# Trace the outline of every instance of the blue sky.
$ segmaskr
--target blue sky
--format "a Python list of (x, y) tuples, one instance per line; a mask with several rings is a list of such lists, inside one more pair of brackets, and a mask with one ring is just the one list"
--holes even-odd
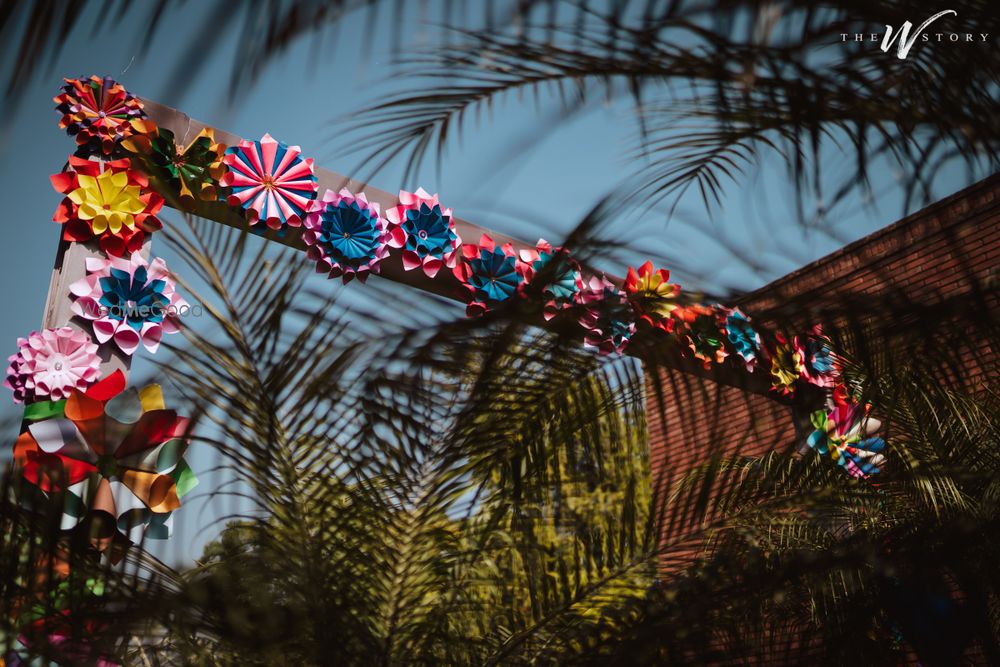
[[(85, 17), (43, 75), (35, 78), (0, 127), (0, 191), (5, 220), (0, 225), (0, 278), (4, 287), (4, 317), (0, 319), (0, 341), (5, 355), (15, 352), (16, 339), (39, 327), (60, 228), (50, 218), (61, 197), (52, 190), (47, 176), (61, 169), (74, 144), (57, 126), (58, 116), (51, 101), (63, 77), (106, 73), (135, 93), (181, 109), (193, 117), (252, 139), (266, 132), (287, 143), (298, 144), (322, 166), (343, 173), (360, 173), (356, 155), (348, 155), (352, 137), (330, 121), (348, 115), (397, 87), (382, 36), (365, 34), (363, 17), (348, 20), (345, 28), (320, 40), (299, 42), (267, 67), (258, 81), (234, 99), (228, 98), (228, 78), (238, 35), (232, 30), (192, 75), (182, 92), (168, 90), (167, 81), (192, 30), (207, 13), (210, 3), (187, 3), (185, 11), (169, 13), (145, 57), (138, 57), (140, 38), (133, 16), (114, 26), (95, 27), (96, 16)], [(631, 165), (628, 154), (635, 126), (627, 103), (600, 104), (535, 136), (532, 131), (539, 116), (534, 102), (512, 98), (494, 109), (491, 116), (467, 127), (461, 142), (451, 146), (439, 176), (430, 165), (415, 182), (401, 183), (402, 165), (392, 165), (373, 178), (373, 185), (389, 191), (422, 187), (436, 193), (462, 217), (528, 241), (542, 235), (552, 241), (568, 231)], [(722, 208), (709, 220), (696, 198), (687, 198), (674, 220), (655, 215), (635, 219), (628, 212), (613, 231), (663, 257), (684, 257), (700, 274), (674, 272), (686, 288), (716, 290), (726, 287), (753, 289), (899, 218), (901, 198), (891, 169), (876, 169), (877, 202), (852, 201), (834, 217), (833, 233), (805, 230), (796, 223), (782, 165), (769, 160), (759, 172), (731, 188)], [(227, 508), (203, 497), (178, 514), (177, 536), (155, 552), (172, 562), (196, 556), (215, 530), (200, 530)], [(955, 168), (938, 181), (937, 198), (953, 192), (972, 181), (963, 169)], [(748, 251), (764, 268), (754, 271), (735, 259), (715, 240), (722, 238)], [(829, 145), (829, 163), (834, 172), (851, 168)], [(434, 28), (408, 22), (425, 40), (438, 38)], [(641, 263), (646, 257), (625, 255), (623, 262)], [(208, 458), (196, 455), (192, 465), (209, 464)], [(510, 160), (510, 147), (528, 144)], [(210, 488), (210, 476), (200, 490)]]

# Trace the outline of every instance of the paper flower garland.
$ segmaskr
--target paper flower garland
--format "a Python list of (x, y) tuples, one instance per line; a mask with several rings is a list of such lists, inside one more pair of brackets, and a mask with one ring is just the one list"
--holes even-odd
[(226, 149), (224, 145), (215, 142), (214, 131), (209, 128), (204, 129), (185, 147), (177, 146), (172, 131), (159, 127), (153, 135), (137, 135), (122, 142), (123, 147), (141, 156), (146, 172), (177, 192), (177, 200), (184, 209), (193, 210), (198, 201), (218, 201), (217, 184), (224, 174), (223, 155)]
[(162, 391), (158, 385), (126, 390), (124, 376), (117, 371), (84, 392), (74, 390), (66, 401), (63, 416), (32, 423), (16, 442), (14, 456), (24, 478), (45, 493), (65, 492), (67, 501), (62, 520), (63, 530), (72, 529), (88, 516), (107, 516), (116, 531), (134, 542), (143, 536), (165, 538), (170, 532), (169, 513), (180, 507), (180, 499), (198, 483), (184, 459), (188, 421), (164, 406)]
[(635, 309), (641, 323), (668, 332), (672, 331), (675, 321), (670, 316), (677, 306), (676, 300), (680, 292), (679, 285), (669, 283), (669, 271), (665, 269), (655, 269), (651, 261), (647, 261), (637, 270), (630, 266), (624, 284), (624, 289), (628, 299)]
[(96, 237), (102, 250), (107, 254), (119, 257), (141, 249), (146, 234), (161, 229), (162, 225), (156, 216), (163, 204), (163, 198), (148, 188), (148, 179), (144, 174), (131, 168), (129, 159), (125, 159), (102, 163), (70, 156), (69, 161), (72, 171), (55, 174), (51, 178), (54, 189), (66, 195), (52, 220), (64, 225), (63, 239), (75, 242), (86, 242)]
[(738, 307), (728, 311), (726, 318), (726, 335), (731, 345), (742, 359), (748, 372), (752, 372), (757, 363), (761, 348), (761, 342), (760, 335), (753, 329), (747, 316), (738, 309)]
[(678, 321), (677, 327), (684, 341), (695, 357), (701, 361), (706, 369), (710, 368), (713, 363), (721, 364), (728, 355), (724, 347), (725, 332), (720, 321), (722, 310), (716, 307), (698, 304), (676, 308), (671, 315)]
[(863, 408), (858, 405), (837, 406), (828, 412), (824, 409), (812, 413), (810, 420), (815, 429), (806, 442), (821, 455), (830, 454), (852, 477), (863, 477), (880, 472), (878, 466), (883, 465), (885, 444), (883, 438), (871, 436), (882, 426), (878, 420), (867, 417)]
[(299, 226), (318, 192), (318, 181), (314, 172), (313, 159), (302, 159), (300, 147), (278, 142), (266, 133), (259, 141), (242, 141), (236, 146), (226, 149), (224, 160), (227, 170), (219, 183), (229, 189), (226, 200), (230, 205), (242, 208), (251, 224), (261, 223), (274, 230)]
[(456, 277), (466, 289), (467, 305), (467, 314), (471, 316), (481, 314), (498, 304), (507, 300), (515, 294), (523, 281), (523, 269), (511, 244), (507, 243), (497, 246), (490, 236), (483, 234), (479, 244), (463, 244), (462, 249), (463, 257), (453, 271)]
[(126, 355), (132, 355), (141, 344), (151, 352), (155, 352), (164, 333), (176, 333), (180, 328), (179, 317), (187, 308), (187, 304), (176, 292), (175, 283), (162, 259), (156, 258), (150, 264), (137, 252), (128, 259), (114, 258), (106, 259), (86, 258), (87, 276), (70, 285), (71, 294), (76, 297), (71, 309), (75, 314), (92, 322), (95, 337), (102, 344), (110, 340)]
[(573, 307), (580, 291), (584, 289), (584, 283), (580, 267), (567, 250), (553, 246), (543, 239), (539, 239), (534, 249), (522, 249), (519, 254), (522, 261), (525, 279), (521, 286), (523, 291), (537, 290), (545, 301), (543, 308), (543, 315), (546, 320), (550, 320), (557, 315), (559, 311)]
[(578, 302), (586, 308), (578, 321), (585, 330), (584, 343), (585, 348), (597, 350), (600, 354), (623, 353), (636, 328), (624, 294), (604, 276), (592, 276), (578, 296)]
[(101, 78), (95, 75), (88, 78), (66, 79), (61, 93), (53, 99), (59, 112), (63, 114), (58, 126), (77, 139), (81, 152), (109, 156), (114, 153), (119, 142), (135, 133), (136, 127), (131, 121), (146, 118), (141, 102), (110, 77)]
[(802, 373), (802, 362), (801, 353), (787, 340), (783, 334), (776, 333), (771, 358), (772, 389), (784, 395), (790, 395), (794, 393), (796, 381)]
[(18, 338), (18, 352), (10, 357), (4, 385), (13, 389), (15, 403), (65, 399), (73, 389), (83, 390), (98, 379), (100, 374), (100, 359), (97, 354), (99, 348), (86, 333), (69, 327), (47, 329), (30, 334), (27, 338)]
[(328, 274), (330, 278), (342, 277), (345, 284), (355, 277), (364, 283), (369, 273), (378, 273), (380, 263), (387, 255), (389, 237), (385, 220), (381, 217), (379, 203), (369, 203), (363, 193), (356, 195), (343, 188), (338, 194), (327, 191), (322, 199), (314, 203), (311, 210), (305, 217), (302, 238), (308, 247), (307, 256), (317, 263), (317, 270)]
[(835, 358), (819, 327), (815, 327), (809, 334), (796, 337), (794, 342), (796, 350), (802, 362), (800, 373), (802, 379), (809, 383), (819, 387), (828, 388), (833, 387), (835, 379)]
[(443, 266), (453, 269), (456, 265), (457, 250), (461, 242), (452, 220), (452, 209), (442, 209), (437, 195), (430, 195), (420, 187), (415, 193), (400, 191), (399, 196), (400, 204), (388, 210), (386, 214), (389, 224), (390, 246), (402, 249), (403, 268), (408, 271), (421, 268), (427, 276), (433, 278)]

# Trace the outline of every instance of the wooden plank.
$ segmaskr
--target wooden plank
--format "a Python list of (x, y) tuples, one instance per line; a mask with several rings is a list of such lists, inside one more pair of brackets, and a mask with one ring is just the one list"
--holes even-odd
[[(663, 343), (655, 337), (638, 335), (630, 343), (626, 353), (641, 359), (651, 368), (660, 365), (678, 369), (750, 392), (767, 396), (781, 403), (792, 403), (788, 398), (777, 395), (770, 391), (770, 377), (766, 370), (750, 374), (734, 366), (714, 366), (707, 371), (698, 361), (681, 357), (676, 351), (663, 353)], [(146, 113), (159, 126), (173, 131), (178, 146), (186, 146), (204, 128), (213, 128), (216, 140), (228, 146), (237, 145), (243, 138), (191, 118), (184, 113), (151, 100), (142, 99)], [(450, 271), (442, 270), (433, 280), (419, 271), (404, 271), (399, 252), (391, 251), (389, 256), (382, 264), (379, 276), (452, 299), (457, 299), (462, 290)], [(355, 193), (364, 192), (369, 201), (379, 203), (383, 211), (398, 204), (398, 193), (391, 193), (321, 167), (316, 167), (320, 197), (327, 190), (338, 191), (345, 187)], [(534, 245), (482, 227), (459, 217), (453, 217), (457, 232), (464, 242), (476, 244), (484, 233), (498, 243), (511, 243), (516, 249), (533, 248)], [(222, 202), (199, 202), (195, 214), (243, 230), (246, 224), (241, 214)], [(268, 236), (271, 240), (293, 248), (306, 249), (298, 229), (290, 227), (282, 237)], [(621, 278), (607, 277), (621, 285)], [(553, 326), (539, 320), (539, 326)]]

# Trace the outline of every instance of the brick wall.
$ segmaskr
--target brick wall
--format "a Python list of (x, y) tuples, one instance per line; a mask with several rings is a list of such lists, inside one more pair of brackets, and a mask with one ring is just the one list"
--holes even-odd
[[(785, 324), (789, 330), (803, 330), (814, 322), (829, 321), (822, 304), (858, 303), (871, 312), (865, 326), (927, 329), (932, 317), (939, 322), (946, 316), (957, 323), (974, 314), (949, 307), (970, 302), (956, 297), (974, 295), (978, 312), (999, 313), (997, 294), (1000, 270), (1000, 174), (980, 182), (810, 264), (740, 299), (737, 304), (757, 322)], [(709, 460), (713, 452), (727, 456), (738, 452), (756, 456), (778, 448), (795, 447), (797, 440), (791, 410), (764, 396), (750, 394), (675, 370), (646, 368), (646, 388), (651, 467), (657, 487), (661, 489), (694, 466)], [(984, 370), (979, 360), (992, 358), (996, 351), (980, 341), (969, 341), (969, 347), (960, 351), (962, 380), (981, 381)], [(898, 304), (916, 302), (932, 308), (926, 320), (915, 323), (903, 318), (912, 317), (912, 309), (897, 312)], [(934, 344), (929, 332), (926, 344)]]

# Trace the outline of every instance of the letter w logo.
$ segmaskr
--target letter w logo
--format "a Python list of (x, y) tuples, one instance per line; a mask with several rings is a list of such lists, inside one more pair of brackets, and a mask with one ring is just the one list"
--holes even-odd
[(897, 57), (903, 61), (906, 57), (917, 39), (929, 25), (939, 18), (947, 14), (957, 15), (956, 11), (948, 9), (940, 12), (932, 16), (926, 20), (919, 26), (914, 34), (910, 37), (910, 30), (913, 28), (911, 22), (906, 21), (899, 30), (894, 33), (893, 29), (890, 25), (886, 25), (886, 32), (883, 38), (880, 49), (887, 53), (892, 47), (894, 42), (898, 42), (897, 47)]

